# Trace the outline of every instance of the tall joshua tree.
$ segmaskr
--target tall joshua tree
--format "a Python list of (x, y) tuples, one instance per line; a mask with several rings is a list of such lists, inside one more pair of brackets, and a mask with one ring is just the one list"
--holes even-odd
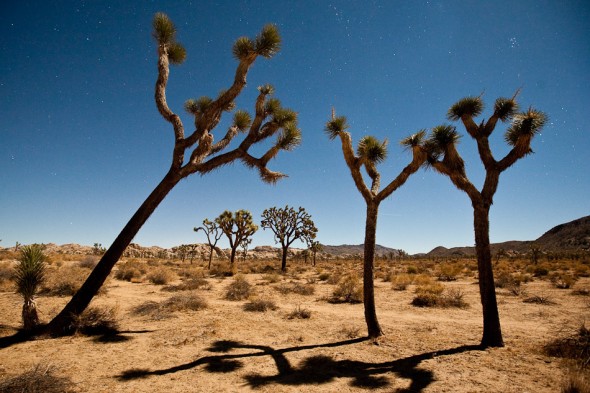
[[(517, 93), (511, 98), (500, 98), (495, 101), (493, 114), (487, 121), (483, 120), (478, 126), (473, 119), (481, 114), (484, 106), (481, 97), (466, 97), (454, 104), (449, 110), (447, 116), (449, 120), (461, 120), (468, 134), (476, 141), (479, 155), (486, 172), (485, 180), (481, 191), (476, 188), (466, 175), (464, 162), (456, 148), (460, 137), (453, 125), (442, 125), (434, 128), (424, 146), (428, 152), (428, 164), (438, 172), (448, 177), (457, 188), (467, 194), (471, 201), (474, 213), (474, 222), (475, 242), (478, 265), (480, 297), (483, 309), (483, 334), (481, 345), (485, 347), (503, 347), (503, 341), (494, 284), (489, 234), (489, 212), (498, 185), (500, 174), (526, 155), (532, 152), (530, 145), (533, 138), (542, 129), (547, 119), (545, 114), (532, 108), (517, 114), (518, 106), (516, 100)], [(509, 123), (504, 139), (512, 148), (502, 160), (495, 160), (489, 145), (489, 138), (499, 121)]]
[(226, 210), (219, 216), (215, 220), (217, 225), (226, 236), (229, 242), (231, 251), (230, 258), (230, 264), (233, 270), (237, 248), (245, 242), (258, 230), (258, 226), (253, 222), (253, 218), (250, 212), (246, 210), (239, 210), (232, 214), (232, 212)]
[[(251, 66), (259, 56), (270, 58), (279, 51), (281, 38), (275, 25), (266, 25), (255, 39), (241, 37), (234, 43), (233, 54), (238, 62), (233, 83), (215, 98), (205, 97), (187, 100), (183, 108), (194, 118), (194, 130), (186, 134), (181, 117), (168, 106), (166, 92), (171, 64), (181, 64), (187, 55), (184, 47), (175, 39), (176, 27), (165, 14), (157, 13), (153, 20), (153, 33), (157, 46), (157, 80), (155, 86), (155, 102), (160, 115), (172, 126), (174, 138), (171, 166), (164, 177), (131, 218), (103, 256), (84, 284), (65, 307), (49, 324), (49, 331), (53, 334), (62, 334), (71, 330), (73, 318), (84, 310), (95, 295), (130, 242), (156, 208), (179, 181), (195, 173), (205, 174), (237, 160), (244, 162), (247, 166), (258, 170), (263, 181), (273, 183), (286, 175), (267, 169), (268, 162), (282, 150), (291, 150), (300, 143), (300, 132), (297, 126), (297, 116), (294, 111), (282, 107), (278, 100), (268, 97), (274, 92), (271, 85), (261, 86), (254, 106), (255, 110), (253, 120), (248, 112), (240, 109), (234, 113), (233, 120), (224, 136), (215, 143), (213, 132), (225, 112), (233, 110), (234, 101), (246, 85), (246, 76)], [(258, 159), (248, 153), (251, 146), (268, 139), (278, 134), (276, 141), (265, 154)], [(239, 145), (232, 150), (223, 152), (238, 133), (246, 133), (245, 137)]]
[(202, 227), (195, 227), (193, 231), (197, 232), (201, 230), (205, 233), (210, 250), (208, 269), (211, 269), (211, 265), (213, 253), (217, 243), (223, 234), (220, 228), (215, 221), (210, 221), (204, 218)]
[[(330, 139), (340, 137), (344, 159), (350, 170), (354, 183), (366, 202), (366, 220), (365, 231), (363, 280), (364, 292), (363, 297), (366, 323), (368, 328), (368, 337), (373, 338), (381, 336), (382, 332), (376, 314), (374, 294), (373, 269), (374, 265), (378, 211), (380, 203), (406, 182), (410, 175), (416, 172), (426, 160), (427, 156), (423, 149), (422, 144), (425, 132), (421, 131), (402, 140), (401, 144), (407, 148), (412, 150), (413, 156), (412, 160), (384, 189), (380, 190), (380, 174), (375, 166), (386, 159), (387, 153), (387, 140), (381, 142), (372, 136), (365, 136), (359, 141), (356, 156), (353, 149), (351, 137), (347, 131), (348, 127), (345, 117), (336, 117), (333, 111), (332, 120), (327, 123), (325, 129)], [(367, 186), (362, 174), (363, 167), (371, 181), (371, 187)]]
[(305, 241), (309, 246), (316, 236), (317, 230), (311, 217), (302, 206), (297, 211), (293, 207), (285, 206), (285, 208), (280, 208), (272, 207), (263, 211), (261, 225), (265, 229), (271, 229), (274, 234), (275, 243), (281, 243), (282, 253), (281, 269), (284, 273), (286, 270), (287, 254), (288, 248), (295, 240), (300, 240)]

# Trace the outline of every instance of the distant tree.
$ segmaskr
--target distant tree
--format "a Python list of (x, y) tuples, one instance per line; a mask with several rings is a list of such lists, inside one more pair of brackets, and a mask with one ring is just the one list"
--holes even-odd
[(245, 210), (239, 210), (232, 214), (232, 212), (226, 210), (219, 216), (215, 220), (216, 223), (228, 239), (231, 251), (230, 258), (230, 265), (233, 270), (237, 248), (250, 238), (258, 229), (258, 226), (253, 222), (253, 218), (250, 212)]
[[(495, 102), (492, 116), (478, 125), (473, 119), (482, 113), (484, 106), (481, 97), (467, 97), (460, 100), (449, 109), (447, 118), (454, 121), (461, 120), (467, 132), (476, 142), (479, 155), (484, 167), (486, 175), (481, 191), (477, 189), (467, 177), (464, 162), (456, 148), (460, 136), (453, 125), (443, 125), (433, 128), (429, 137), (424, 145), (428, 153), (428, 165), (449, 178), (456, 187), (467, 194), (470, 199), (474, 212), (474, 221), (475, 243), (478, 266), (480, 295), (483, 308), (483, 334), (481, 345), (485, 347), (500, 347), (504, 346), (501, 330), (494, 283), (489, 235), (489, 212), (498, 185), (500, 174), (520, 159), (532, 152), (530, 145), (533, 138), (542, 129), (547, 119), (545, 114), (531, 108), (521, 113), (517, 113), (518, 107), (516, 100), (517, 93), (511, 98), (498, 98)], [(488, 139), (499, 121), (510, 123), (504, 137), (505, 141), (512, 147), (505, 157), (498, 161), (493, 156)]]
[(286, 270), (287, 254), (288, 248), (295, 240), (300, 240), (305, 242), (309, 245), (316, 237), (317, 229), (309, 214), (302, 206), (297, 210), (287, 205), (283, 208), (272, 207), (263, 211), (261, 225), (263, 229), (270, 229), (274, 234), (275, 243), (280, 243), (282, 251), (281, 265), (281, 269), (284, 273)]
[(94, 243), (92, 251), (94, 255), (100, 256), (98, 255), (103, 255), (106, 250), (107, 249), (103, 247), (101, 243)]
[(323, 245), (318, 241), (312, 241), (310, 245), (309, 246), (309, 250), (311, 251), (312, 255), (313, 266), (317, 265), (316, 264), (316, 255), (317, 253), (322, 251), (323, 249)]
[[(347, 132), (348, 126), (345, 117), (336, 117), (333, 110), (331, 119), (324, 128), (330, 139), (340, 138), (345, 161), (350, 170), (354, 183), (366, 202), (366, 220), (363, 262), (364, 308), (369, 338), (375, 338), (381, 336), (382, 332), (376, 313), (374, 295), (374, 267), (378, 210), (380, 203), (405, 183), (409, 176), (417, 171), (426, 160), (426, 154), (421, 146), (425, 134), (424, 130), (402, 140), (401, 144), (413, 152), (413, 160), (401, 171), (397, 177), (382, 190), (380, 190), (380, 174), (375, 166), (386, 159), (387, 153), (387, 140), (381, 142), (372, 136), (364, 136), (359, 142), (356, 156), (353, 149), (351, 135)], [(371, 188), (367, 186), (362, 174), (363, 167), (371, 181)]]
[(25, 331), (31, 331), (39, 324), (39, 320), (36, 305), (35, 297), (41, 284), (44, 282), (45, 278), (46, 257), (44, 253), (44, 246), (37, 244), (27, 245), (20, 248), (20, 255), (15, 270), (16, 292), (22, 296), (24, 301), (22, 311), (23, 327)]
[[(271, 85), (261, 85), (256, 99), (254, 119), (244, 110), (236, 111), (225, 135), (215, 143), (213, 131), (220, 123), (223, 113), (233, 110), (235, 100), (245, 87), (247, 73), (257, 57), (272, 58), (280, 49), (281, 38), (275, 25), (266, 25), (255, 39), (240, 37), (233, 46), (233, 54), (238, 63), (232, 85), (221, 91), (216, 98), (203, 97), (186, 101), (184, 108), (194, 119), (194, 129), (186, 136), (183, 121), (168, 105), (166, 94), (170, 64), (181, 64), (185, 59), (187, 50), (175, 39), (176, 27), (164, 13), (157, 13), (153, 20), (153, 36), (156, 40), (158, 59), (157, 65), (158, 75), (155, 87), (155, 100), (159, 113), (174, 129), (174, 144), (170, 169), (125, 226), (76, 294), (57, 316), (49, 323), (48, 330), (56, 336), (71, 331), (73, 319), (88, 306), (131, 241), (153, 212), (171, 190), (183, 179), (195, 173), (203, 175), (235, 161), (241, 161), (251, 168), (257, 168), (263, 181), (273, 184), (285, 175), (271, 171), (267, 167), (268, 162), (282, 150), (291, 150), (300, 143), (300, 131), (297, 127), (297, 114), (292, 110), (283, 108), (279, 100), (268, 97), (275, 91)], [(273, 144), (259, 159), (248, 153), (251, 147), (276, 135), (277, 139)], [(238, 134), (242, 132), (247, 135), (233, 150), (224, 151)]]
[(244, 239), (240, 244), (241, 249), (242, 247), (242, 261), (245, 262), (247, 258), (247, 254), (249, 245), (252, 243), (252, 239), (250, 238), (246, 239)]
[(211, 265), (213, 253), (216, 247), (216, 244), (223, 234), (223, 232), (215, 221), (210, 221), (204, 218), (202, 227), (195, 227), (193, 231), (197, 232), (201, 230), (205, 233), (210, 250), (209, 257), (208, 269), (211, 269)]

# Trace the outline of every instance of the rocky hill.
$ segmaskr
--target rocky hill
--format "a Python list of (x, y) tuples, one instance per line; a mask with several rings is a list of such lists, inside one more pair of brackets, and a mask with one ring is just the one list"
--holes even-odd
[[(590, 251), (590, 215), (570, 222), (558, 225), (546, 232), (536, 240), (526, 241), (510, 241), (499, 243), (495, 243), (491, 245), (492, 253), (503, 250), (509, 254), (520, 254), (528, 252), (532, 246), (538, 247), (543, 251)], [(443, 257), (464, 256), (471, 256), (475, 255), (475, 247), (461, 247), (447, 248), (440, 246), (430, 251), (427, 256)]]

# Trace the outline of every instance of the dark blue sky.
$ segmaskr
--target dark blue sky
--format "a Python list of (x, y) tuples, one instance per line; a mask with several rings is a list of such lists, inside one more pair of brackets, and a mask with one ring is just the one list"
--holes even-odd
[[(380, 168), (385, 185), (411, 160), (396, 142), (415, 131), (444, 123), (447, 109), (461, 97), (482, 94), (489, 109), (497, 97), (509, 96), (522, 87), (519, 102), (524, 109), (532, 106), (547, 113), (551, 121), (533, 143), (534, 152), (503, 174), (491, 214), (491, 241), (535, 239), (552, 226), (589, 214), (590, 185), (587, 160), (590, 144), (587, 127), (590, 104), (590, 7), (587, 2), (517, 1), (370, 1), (225, 1), (203, 1), (4, 2), (0, 7), (0, 246), (37, 242), (109, 244), (168, 169), (173, 140), (172, 131), (156, 110), (152, 95), (156, 74), (156, 48), (151, 36), (151, 20), (156, 11), (166, 12), (177, 25), (179, 41), (188, 49), (187, 62), (171, 69), (168, 97), (171, 108), (181, 114), (185, 99), (216, 94), (231, 83), (236, 64), (230, 50), (236, 37), (256, 35), (265, 23), (277, 23), (283, 38), (282, 51), (271, 60), (257, 59), (248, 77), (248, 86), (236, 104), (252, 112), (256, 86), (271, 82), (284, 105), (298, 111), (304, 142), (295, 151), (281, 155), (269, 166), (290, 176), (273, 187), (259, 181), (257, 173), (236, 164), (207, 175), (187, 178), (172, 191), (134, 240), (140, 244), (168, 246), (203, 241), (191, 230), (206, 218), (214, 218), (224, 210), (248, 209), (258, 221), (263, 209), (274, 206), (304, 206), (313, 217), (319, 229), (318, 239), (325, 244), (363, 243), (365, 205), (350, 176), (337, 141), (330, 142), (322, 130), (332, 108), (348, 118), (355, 143), (366, 133), (390, 140), (389, 158)], [(445, 178), (430, 171), (420, 171), (381, 206), (377, 243), (414, 252), (428, 251), (438, 245), (453, 246), (473, 244), (472, 213), (469, 199)], [(472, 179), (479, 187), (483, 173), (473, 140), (464, 135), (459, 146)], [(501, 125), (491, 139), (497, 159), (507, 153)], [(253, 244), (273, 244), (271, 233), (257, 232)], [(182, 115), (186, 125), (192, 123), (189, 115)], [(226, 122), (219, 127), (218, 135), (225, 132)]]

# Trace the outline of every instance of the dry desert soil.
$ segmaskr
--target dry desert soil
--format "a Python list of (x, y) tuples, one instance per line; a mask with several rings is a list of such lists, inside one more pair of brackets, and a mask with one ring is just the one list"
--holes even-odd
[[(590, 315), (588, 297), (572, 295), (572, 289), (557, 289), (547, 280), (536, 279), (524, 285), (527, 294), (515, 295), (504, 289), (497, 290), (505, 347), (482, 350), (477, 346), (482, 335), (482, 321), (477, 282), (474, 276), (462, 275), (455, 281), (441, 283), (447, 288), (461, 289), (469, 306), (465, 308), (412, 307), (415, 284), (402, 291), (393, 290), (391, 282), (376, 278), (377, 313), (385, 335), (376, 341), (366, 340), (362, 304), (328, 303), (336, 285), (319, 279), (322, 272), (336, 274), (341, 270), (360, 270), (361, 262), (338, 263), (322, 261), (315, 267), (291, 261), (289, 274), (265, 273), (248, 273), (243, 276), (253, 287), (254, 293), (249, 300), (226, 300), (227, 287), (235, 278), (205, 275), (206, 284), (197, 290), (169, 291), (183, 282), (180, 274), (166, 285), (156, 285), (145, 279), (128, 281), (111, 278), (107, 283), (107, 291), (93, 300), (92, 306), (115, 309), (119, 326), (117, 334), (90, 335), (78, 334), (69, 337), (40, 339), (13, 344), (0, 349), (0, 383), (39, 365), (73, 381), (72, 391), (83, 392), (358, 392), (554, 392), (560, 390), (566, 373), (562, 360), (544, 355), (541, 347), (567, 329), (579, 327)], [(20, 327), (22, 299), (11, 290), (0, 292), (0, 337), (9, 337)], [(172, 311), (156, 307), (171, 297), (189, 293), (198, 295), (208, 303), (205, 309)], [(37, 300), (41, 319), (46, 322), (61, 309), (70, 297), (40, 295)], [(277, 308), (263, 312), (247, 311), (243, 307), (253, 299), (263, 299), (275, 304)], [(313, 293), (305, 295), (281, 290), (297, 283), (313, 287)], [(553, 304), (524, 303), (523, 298), (535, 295), (551, 300)], [(310, 312), (310, 318), (289, 318), (296, 309)], [(575, 287), (590, 287), (590, 278), (581, 278)], [(59, 269), (66, 269), (77, 261), (65, 261)]]

